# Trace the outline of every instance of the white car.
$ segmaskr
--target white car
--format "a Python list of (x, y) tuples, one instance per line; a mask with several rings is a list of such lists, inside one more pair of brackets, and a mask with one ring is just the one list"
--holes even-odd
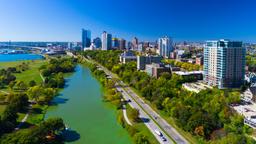
[(159, 136), (161, 136), (159, 137), (163, 136), (161, 132), (159, 130), (155, 129), (155, 133)]

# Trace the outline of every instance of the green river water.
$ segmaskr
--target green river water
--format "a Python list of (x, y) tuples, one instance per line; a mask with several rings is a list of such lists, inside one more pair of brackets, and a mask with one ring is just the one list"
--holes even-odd
[(69, 134), (72, 138), (70, 143), (85, 144), (128, 144), (132, 143), (130, 138), (126, 130), (121, 127), (117, 122), (116, 117), (116, 113), (115, 109), (108, 104), (103, 102), (102, 99), (103, 92), (99, 83), (91, 74), (89, 69), (80, 65), (78, 65), (74, 74), (67, 78), (67, 87), (62, 91), (59, 96), (54, 99), (56, 105), (50, 107), (46, 115), (46, 119), (50, 117), (59, 117), (63, 118), (65, 122), (73, 131)]

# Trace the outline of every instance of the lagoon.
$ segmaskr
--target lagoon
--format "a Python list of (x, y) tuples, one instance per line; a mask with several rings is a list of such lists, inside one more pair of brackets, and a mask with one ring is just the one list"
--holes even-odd
[(43, 59), (43, 56), (36, 54), (0, 54), (0, 62), (7, 62), (16, 61), (31, 60), (36, 60)]

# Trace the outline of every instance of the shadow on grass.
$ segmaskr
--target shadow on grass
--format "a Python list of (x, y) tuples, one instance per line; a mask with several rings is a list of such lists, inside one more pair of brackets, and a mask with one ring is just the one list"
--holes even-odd
[(23, 124), (22, 122), (22, 126), (21, 124), (19, 128), (22, 129), (26, 129), (34, 125), (32, 124), (27, 122), (24, 122)]
[(31, 113), (34, 114), (42, 114), (42, 111), (44, 111), (40, 108), (32, 108), (32, 109)]

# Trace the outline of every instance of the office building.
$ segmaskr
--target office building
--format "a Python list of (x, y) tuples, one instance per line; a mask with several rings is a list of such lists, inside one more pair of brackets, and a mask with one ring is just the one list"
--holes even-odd
[(165, 67), (165, 65), (160, 63), (153, 63), (151, 64), (147, 64), (145, 70), (145, 72), (149, 75), (153, 77), (158, 78), (162, 75), (160, 74), (167, 72), (167, 73), (171, 73), (171, 71), (169, 67)]
[(245, 59), (246, 51), (244, 47), (242, 46), (242, 42), (236, 41), (232, 41), (221, 39), (222, 40), (214, 41), (207, 41), (205, 45), (204, 52), (204, 81), (210, 85), (217, 86), (220, 88), (238, 88), (244, 83), (245, 69)]
[(139, 43), (138, 38), (134, 37), (132, 40), (132, 50), (137, 50), (138, 49), (138, 45)]
[(166, 36), (162, 38), (159, 38), (158, 43), (158, 48), (159, 52), (158, 50), (159, 55), (163, 56), (164, 58), (168, 58), (170, 57), (170, 53), (173, 51), (172, 42), (172, 40), (168, 37)]
[(135, 56), (134, 53), (131, 51), (126, 51), (128, 52), (124, 51), (125, 52), (121, 54), (120, 57), (120, 62), (124, 64), (128, 62), (135, 61), (137, 60), (136, 54)]
[(118, 49), (119, 47), (119, 39), (117, 38), (112, 38), (112, 48), (114, 49)]
[(126, 48), (126, 40), (122, 39), (119, 39), (119, 49), (121, 50), (125, 50)]
[(111, 50), (112, 48), (112, 35), (107, 33), (105, 30), (102, 34), (102, 50)]
[(89, 47), (90, 47), (91, 43), (91, 34), (90, 30), (88, 30), (82, 29), (82, 49)]
[(149, 55), (151, 56), (137, 56), (137, 69), (140, 70), (145, 70), (146, 63), (147, 64), (156, 63), (160, 63), (162, 59), (162, 57), (160, 56), (155, 56)]
[(128, 41), (127, 44), (127, 49), (130, 50), (132, 49), (132, 42)]
[(93, 39), (93, 43), (94, 43), (96, 49), (97, 49), (101, 48), (102, 44), (101, 39), (99, 37), (95, 37), (97, 38)]

